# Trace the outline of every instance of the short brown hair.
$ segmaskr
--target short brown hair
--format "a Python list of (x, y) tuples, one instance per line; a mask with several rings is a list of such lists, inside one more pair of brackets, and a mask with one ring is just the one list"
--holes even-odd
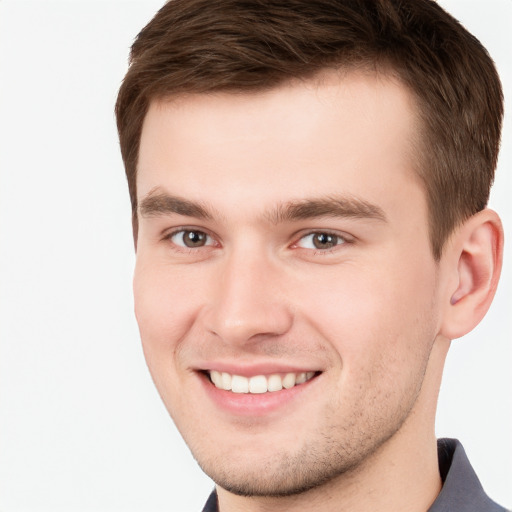
[(293, 79), (307, 79), (326, 69), (362, 66), (383, 70), (399, 78), (415, 95), (422, 124), (418, 172), (427, 193), (431, 244), (434, 257), (440, 259), (444, 242), (456, 226), (486, 206), (497, 160), (503, 112), (503, 101), (501, 84), (493, 62), (480, 42), (433, 0), (172, 0), (165, 4), (137, 37), (131, 49), (130, 66), (119, 92), (116, 111), (121, 150), (129, 185), (135, 237), (137, 233), (136, 173), (142, 125), (151, 101), (184, 93), (206, 93), (216, 91), (257, 91), (271, 88)]

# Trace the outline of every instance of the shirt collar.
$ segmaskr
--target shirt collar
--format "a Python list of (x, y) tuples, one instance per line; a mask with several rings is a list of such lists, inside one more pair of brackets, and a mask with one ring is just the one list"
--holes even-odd
[(478, 478), (472, 467), (460, 442), (454, 439), (438, 439), (438, 451), (439, 469), (443, 482), (443, 486), (440, 493), (428, 511), (429, 512), (468, 512), (482, 511), (489, 512), (505, 512), (505, 509), (496, 504), (486, 495)]

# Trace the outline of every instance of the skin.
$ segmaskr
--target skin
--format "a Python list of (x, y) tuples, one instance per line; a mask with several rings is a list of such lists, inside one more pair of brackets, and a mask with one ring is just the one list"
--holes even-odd
[[(452, 237), (440, 262), (435, 262), (430, 249), (425, 194), (414, 171), (413, 138), (418, 131), (414, 101), (405, 87), (383, 76), (351, 72), (325, 75), (316, 81), (293, 83), (262, 93), (193, 95), (152, 103), (143, 125), (138, 170), (139, 229), (134, 283), (135, 307), (147, 364), (164, 403), (200, 466), (217, 484), (221, 512), (236, 510), (426, 510), (440, 491), (434, 428), (435, 407), (449, 339), (469, 330), (486, 311), (499, 273), (500, 230), (498, 217), (486, 211), (460, 228)], [(241, 374), (258, 374), (277, 366), (318, 372), (297, 397), (292, 396), (267, 412), (239, 414), (222, 407), (205, 390), (211, 385), (202, 371), (217, 367)], [(197, 237), (204, 233), (204, 245), (184, 247), (183, 229)], [(333, 244), (314, 246), (314, 234), (328, 233)], [(484, 250), (470, 252), (468, 240)], [(306, 201), (309, 208), (302, 216), (297, 213)]]

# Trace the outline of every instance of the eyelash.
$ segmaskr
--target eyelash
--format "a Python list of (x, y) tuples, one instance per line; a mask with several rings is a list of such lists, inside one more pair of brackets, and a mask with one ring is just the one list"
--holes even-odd
[[(301, 235), (297, 242), (293, 243), (291, 247), (295, 247), (298, 249), (302, 249), (312, 251), (314, 255), (320, 255), (325, 256), (330, 254), (340, 249), (340, 247), (354, 242), (354, 239), (345, 234), (342, 234), (326, 230), (318, 230), (316, 231), (310, 231)], [(299, 243), (304, 240), (308, 237), (314, 237), (318, 235), (323, 235), (337, 239), (333, 247), (321, 249), (322, 248), (303, 248), (299, 246)]]
[[(300, 250), (311, 251), (315, 255), (327, 255), (339, 250), (340, 246), (351, 244), (354, 242), (354, 238), (350, 236), (326, 230), (313, 230), (301, 234), (297, 241), (292, 243), (290, 247)], [(215, 238), (206, 231), (202, 229), (198, 229), (187, 227), (180, 227), (164, 235), (162, 239), (171, 242), (175, 250), (180, 252), (189, 253), (195, 252), (196, 249), (219, 246), (218, 242), (215, 243)], [(300, 242), (308, 237), (312, 237), (316, 235), (325, 235), (337, 239), (337, 243), (332, 247), (325, 249), (304, 248), (299, 246)], [(213, 243), (209, 243), (195, 247), (189, 247), (178, 244), (172, 240), (177, 235), (182, 234), (183, 236), (186, 232), (206, 235)]]
[(194, 252), (196, 249), (200, 249), (206, 247), (213, 247), (217, 244), (209, 244), (196, 247), (188, 247), (184, 245), (180, 245), (173, 241), (173, 238), (181, 233), (183, 237), (187, 233), (193, 233), (205, 235), (207, 237), (211, 240), (215, 240), (216, 239), (203, 229), (198, 229), (187, 227), (180, 227), (164, 235), (163, 240), (171, 242), (174, 247), (177, 251), (188, 253)]

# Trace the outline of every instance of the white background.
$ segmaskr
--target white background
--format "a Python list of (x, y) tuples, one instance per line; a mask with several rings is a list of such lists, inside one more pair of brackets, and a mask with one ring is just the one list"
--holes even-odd
[[(199, 511), (213, 485), (198, 469), (162, 406), (145, 367), (132, 311), (131, 276), (134, 261), (128, 195), (119, 152), (113, 112), (116, 93), (127, 66), (128, 49), (135, 35), (159, 8), (163, 1), (0, 1), (0, 511)], [(509, 102), (498, 174), (491, 205), (501, 213), (509, 240), (502, 282), (490, 313), (474, 333), (453, 343), (441, 392), (437, 434), (461, 438), (486, 490), (500, 503), (512, 508), (512, 262), (510, 258), (512, 227), (512, 0), (476, 1), (440, 1), (482, 41), (496, 60)]]

